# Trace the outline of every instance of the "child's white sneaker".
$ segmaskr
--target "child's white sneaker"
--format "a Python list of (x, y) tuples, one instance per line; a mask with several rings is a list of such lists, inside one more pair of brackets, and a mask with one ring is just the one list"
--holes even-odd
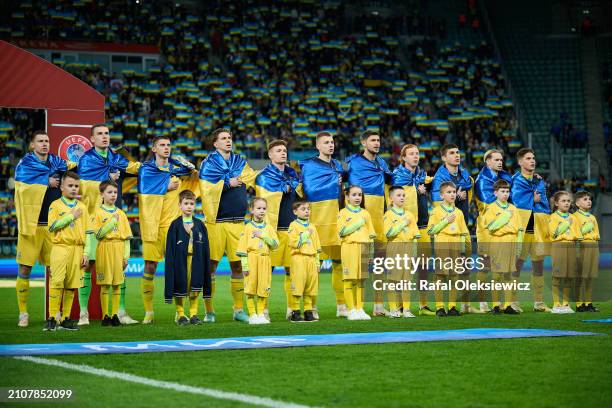
[(255, 325), (260, 324), (260, 323), (258, 315), (250, 315), (248, 319), (248, 324), (253, 325)]
[(551, 311), (551, 313), (556, 314), (564, 314), (565, 312), (562, 306), (554, 306)]
[(347, 316), (347, 320), (359, 320), (359, 316), (357, 311), (356, 309), (352, 309), (348, 312)]
[(404, 310), (403, 317), (406, 318), (416, 318), (416, 317), (409, 309), (405, 309), (407, 310)]
[(338, 304), (337, 307), (336, 317), (348, 317), (348, 314), (349, 312), (345, 304)]
[(81, 312), (80, 315), (78, 325), (80, 326), (84, 325), (88, 325), (90, 324), (89, 319), (89, 315), (87, 311), (83, 312)]
[(371, 316), (368, 315), (363, 309), (359, 309), (357, 312), (359, 317), (359, 320), (371, 320)]
[(26, 312), (19, 314), (18, 327), (28, 327), (29, 323), (29, 314)]
[(402, 317), (402, 313), (397, 309), (393, 309), (395, 310), (391, 310), (389, 316), (391, 318), (400, 318)]
[(130, 317), (125, 310), (119, 310), (118, 316), (121, 324), (130, 325), (139, 323), (138, 321)]

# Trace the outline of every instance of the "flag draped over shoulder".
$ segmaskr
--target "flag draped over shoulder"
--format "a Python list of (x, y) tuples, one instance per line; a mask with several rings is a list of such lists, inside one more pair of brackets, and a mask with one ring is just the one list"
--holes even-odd
[(268, 221), (273, 228), (277, 228), (280, 205), (282, 199), (282, 195), (289, 190), (296, 191), (297, 195), (302, 195), (301, 188), (301, 182), (297, 173), (293, 168), (287, 165), (282, 172), (274, 165), (270, 162), (257, 176), (255, 180), (255, 187), (256, 195), (266, 199), (268, 203), (267, 215)]
[(16, 167), (15, 174), (15, 204), (19, 233), (23, 235), (35, 235), (39, 216), (42, 207), (42, 203), (48, 186), (50, 176), (56, 175), (60, 175), (68, 170), (68, 163), (64, 160), (57, 156), (49, 154), (46, 162), (41, 162), (34, 153), (27, 153), (19, 162)]
[(202, 203), (205, 216), (208, 223), (215, 223), (219, 204), (224, 186), (229, 187), (231, 178), (240, 178), (243, 183), (248, 187), (254, 187), (256, 172), (252, 169), (241, 155), (232, 153), (227, 161), (223, 157), (218, 151), (212, 153), (202, 162), (199, 174), (200, 190), (203, 198)]
[(316, 157), (300, 161), (299, 164), (301, 170), (303, 190), (305, 195), (306, 200), (310, 202), (311, 208), (311, 215), (310, 220), (312, 224), (316, 226), (322, 246), (334, 246), (340, 244), (336, 226), (339, 209), (339, 199), (341, 195), (341, 189), (342, 177), (344, 172), (341, 164), (338, 160), (333, 159), (328, 163), (321, 160)]
[(341, 192), (341, 182), (343, 173), (343, 169), (341, 164), (338, 160), (332, 159), (330, 163), (326, 163), (316, 157), (299, 161), (302, 177), (303, 188), (306, 199), (310, 202), (316, 202), (332, 200), (336, 201), (340, 198)]
[[(534, 238), (536, 242), (548, 242), (548, 214), (550, 214), (550, 209), (544, 179), (534, 177), (531, 179), (526, 178), (519, 170), (512, 177), (512, 184), (510, 198), (513, 204), (518, 208), (521, 218), (522, 228), (526, 230), (532, 211), (534, 214)], [(540, 201), (536, 203), (534, 197), (534, 192), (540, 193)]]
[(100, 183), (110, 179), (110, 174), (117, 172), (128, 172), (136, 175), (141, 163), (128, 161), (125, 157), (108, 149), (107, 158), (102, 156), (93, 148), (85, 152), (78, 162), (78, 173), (81, 178), (81, 188), (82, 201), (87, 205), (89, 213), (93, 213), (101, 201), (99, 190)]
[(510, 174), (502, 170), (497, 173), (485, 166), (480, 171), (476, 179), (474, 189), (475, 187), (476, 200), (479, 205), (479, 212), (481, 209), (481, 204), (492, 204), (496, 199), (493, 187), (494, 183), (499, 180), (504, 180), (511, 184), (512, 184), (512, 178)]
[[(169, 160), (169, 166), (166, 168), (161, 168), (157, 166), (154, 158), (143, 163), (139, 169), (137, 186), (139, 195), (139, 217), (141, 229), (142, 241), (156, 241), (161, 218), (168, 214), (163, 214), (164, 201), (165, 197), (168, 192), (168, 187), (171, 177), (179, 177), (191, 175), (192, 170), (172, 159)], [(178, 196), (178, 190), (173, 192)], [(175, 206), (178, 208), (178, 201)]]
[(385, 203), (386, 189), (385, 180), (390, 179), (392, 175), (385, 161), (378, 156), (373, 160), (369, 160), (361, 154), (353, 154), (346, 159), (349, 184), (361, 187), (363, 191), (365, 207), (371, 215), (373, 224), (377, 235), (376, 240), (383, 242), (387, 239), (383, 231), (383, 218), (385, 210)]
[(480, 171), (476, 179), (474, 188), (476, 196), (476, 202), (479, 214), (477, 219), (476, 232), (477, 239), (479, 246), (479, 253), (486, 253), (485, 244), (491, 240), (491, 238), (485, 224), (485, 213), (488, 205), (494, 203), (496, 200), (493, 187), (494, 183), (500, 179), (512, 183), (512, 178), (510, 174), (503, 170), (496, 172), (485, 166)]
[(412, 172), (403, 165), (401, 165), (394, 169), (392, 176), (392, 186), (402, 186), (406, 194), (404, 208), (411, 213), (418, 219), (418, 210), (417, 187), (422, 184), (427, 184), (431, 182), (432, 178), (427, 175), (426, 171), (418, 167), (416, 168), (415, 172)]
[[(536, 213), (550, 214), (550, 209), (547, 196), (545, 183), (543, 179), (534, 177), (532, 180), (528, 179), (518, 171), (512, 177), (511, 199), (513, 204), (520, 209), (532, 211)], [(534, 197), (534, 192), (538, 191), (540, 194), (541, 201), (535, 204)]]
[(432, 190), (431, 195), (432, 201), (437, 202), (443, 201), (440, 195), (440, 185), (444, 182), (454, 182), (458, 190), (460, 187), (462, 191), (468, 192), (468, 202), (471, 202), (471, 196), (473, 183), (468, 171), (463, 166), (459, 166), (458, 171), (458, 175), (455, 177), (450, 174), (446, 166), (441, 165), (434, 176), (432, 183)]
[(378, 156), (372, 161), (367, 159), (361, 154), (353, 154), (346, 159), (348, 166), (348, 180), (350, 185), (356, 185), (362, 188), (365, 195), (380, 196), (385, 197), (385, 176), (391, 176), (391, 173), (385, 161)]

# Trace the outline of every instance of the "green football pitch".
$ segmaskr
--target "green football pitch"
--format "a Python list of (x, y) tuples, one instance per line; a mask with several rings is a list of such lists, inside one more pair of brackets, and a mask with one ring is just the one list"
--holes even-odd
[[(281, 276), (274, 275), (271, 302), (272, 325), (252, 326), (231, 321), (229, 276), (217, 277), (217, 323), (209, 325), (178, 327), (173, 323), (174, 307), (162, 303), (163, 279), (156, 280), (156, 323), (150, 326), (137, 325), (103, 329), (97, 321), (77, 332), (42, 332), (43, 288), (32, 288), (30, 296), (30, 328), (20, 329), (16, 327), (17, 308), (14, 288), (0, 288), (0, 344), (214, 338), (269, 335), (312, 334), (477, 328), (527, 328), (590, 331), (605, 334), (597, 336), (525, 338), (385, 344), (127, 354), (51, 356), (45, 358), (136, 375), (150, 379), (268, 398), (278, 401), (313, 406), (373, 407), (440, 406), (467, 407), (547, 406), (562, 407), (609, 407), (612, 403), (610, 380), (612, 373), (612, 325), (580, 322), (584, 319), (612, 317), (612, 302), (598, 304), (601, 313), (557, 315), (530, 312), (527, 303), (522, 304), (526, 312), (518, 316), (467, 315), (456, 318), (418, 317), (414, 319), (375, 318), (371, 321), (350, 321), (335, 318), (335, 305), (328, 273), (321, 276), (319, 303), (321, 322), (294, 324), (284, 321), (285, 304)], [(0, 388), (41, 389), (72, 389), (75, 397), (71, 402), (40, 402), (34, 406), (126, 406), (133, 407), (170, 406), (242, 406), (239, 402), (127, 382), (6, 357), (0, 357)], [(128, 283), (128, 311), (136, 320), (143, 317), (138, 278), (129, 278)]]

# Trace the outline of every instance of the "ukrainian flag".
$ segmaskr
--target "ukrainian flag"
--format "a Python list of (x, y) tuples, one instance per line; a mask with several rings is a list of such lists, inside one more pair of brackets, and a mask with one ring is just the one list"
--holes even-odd
[(49, 177), (59, 175), (76, 166), (76, 163), (68, 162), (55, 155), (49, 154), (47, 162), (41, 162), (34, 153), (30, 152), (23, 157), (16, 166), (15, 173), (15, 204), (19, 233), (23, 235), (35, 235), (44, 196), (48, 187)]
[(254, 187), (256, 172), (252, 169), (241, 155), (237, 154), (231, 153), (228, 162), (223, 158), (219, 152), (215, 151), (207, 156), (205, 160), (202, 162), (199, 174), (200, 191), (203, 198), (203, 208), (206, 219), (208, 223), (215, 223), (221, 196), (225, 184), (229, 185), (230, 178), (235, 178), (239, 177), (244, 184), (248, 187)]
[(386, 238), (383, 229), (383, 218), (385, 210), (385, 205), (386, 187), (385, 180), (390, 179), (392, 175), (386, 163), (381, 157), (377, 156), (374, 161), (367, 160), (362, 154), (354, 154), (346, 159), (348, 166), (348, 176), (349, 184), (358, 186), (362, 188), (364, 195), (365, 207), (371, 215), (374, 226), (377, 236), (377, 241), (385, 242)]
[(270, 224), (273, 228), (277, 228), (280, 206), (283, 194), (290, 189), (294, 191), (301, 196), (303, 195), (301, 181), (296, 171), (288, 165), (285, 165), (283, 173), (274, 165), (270, 163), (258, 174), (255, 180), (255, 188), (256, 196), (261, 197), (266, 199), (268, 203), (267, 217)]
[(138, 180), (137, 184), (139, 196), (139, 216), (141, 231), (141, 236), (143, 241), (156, 241), (160, 225), (163, 226), (169, 226), (172, 221), (180, 215), (178, 203), (178, 195), (181, 190), (191, 189), (198, 196), (198, 190), (190, 183), (181, 183), (180, 188), (168, 193), (168, 186), (172, 177), (178, 177), (187, 176), (192, 174), (192, 170), (171, 158), (167, 167), (163, 168), (158, 167), (154, 158), (141, 164), (138, 174)]
[(431, 199), (435, 207), (443, 201), (440, 195), (440, 187), (443, 182), (453, 182), (457, 187), (457, 189), (461, 188), (462, 191), (467, 191), (468, 196), (467, 198), (469, 204), (471, 202), (473, 191), (473, 181), (468, 172), (463, 166), (459, 166), (458, 173), (458, 180), (451, 176), (446, 166), (442, 165), (438, 169), (433, 179), (432, 183)]
[[(546, 187), (543, 179), (534, 177), (531, 179), (526, 178), (519, 170), (512, 177), (512, 186), (510, 194), (510, 198), (513, 204), (518, 208), (522, 227), (525, 231), (531, 215), (532, 211), (534, 215), (534, 240), (538, 243), (545, 243), (549, 241), (548, 232), (548, 217), (550, 210), (548, 199), (546, 193)], [(540, 202), (536, 203), (534, 200), (534, 192), (540, 193)], [(538, 250), (539, 255), (544, 255), (544, 250)]]
[(306, 200), (310, 201), (311, 209), (311, 214), (310, 221), (316, 226), (322, 247), (339, 246), (340, 242), (336, 227), (339, 210), (339, 202), (342, 192), (341, 188), (342, 178), (344, 171), (340, 162), (334, 159), (328, 164), (320, 160), (316, 157), (300, 161), (299, 165), (301, 169), (303, 189)]
[(417, 167), (414, 173), (407, 169), (403, 164), (394, 169), (392, 176), (392, 185), (397, 186), (402, 186), (405, 192), (405, 198), (404, 209), (414, 215), (414, 216), (418, 221), (417, 187), (422, 184), (428, 184), (432, 181), (432, 177), (428, 176), (425, 170)]
[[(93, 214), (97, 208), (101, 203), (99, 188), (100, 183), (110, 179), (110, 174), (118, 171), (137, 175), (140, 167), (140, 163), (135, 161), (129, 161), (124, 156), (109, 149), (106, 158), (103, 157), (93, 148), (84, 153), (79, 161), (77, 172), (81, 178), (80, 189), (82, 198), (81, 199), (87, 207), (89, 213)], [(135, 183), (131, 180), (122, 186), (122, 191), (128, 191)]]
[(484, 224), (484, 215), (488, 206), (496, 201), (493, 188), (494, 183), (501, 179), (506, 181), (512, 184), (512, 178), (510, 174), (503, 170), (496, 173), (494, 172), (486, 166), (484, 166), (477, 176), (474, 187), (476, 196), (475, 199), (478, 210), (477, 226), (476, 230), (477, 240), (479, 244), (479, 253), (483, 253), (484, 248), (481, 248), (483, 243), (490, 241), (490, 236)]

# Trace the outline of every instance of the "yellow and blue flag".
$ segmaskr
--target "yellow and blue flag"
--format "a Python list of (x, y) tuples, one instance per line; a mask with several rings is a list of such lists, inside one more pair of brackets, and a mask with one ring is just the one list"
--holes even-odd
[(353, 154), (346, 159), (348, 166), (347, 171), (349, 184), (358, 186), (362, 188), (364, 195), (364, 202), (366, 210), (370, 213), (377, 236), (376, 240), (383, 242), (387, 239), (383, 230), (383, 220), (385, 211), (386, 181), (391, 181), (392, 175), (387, 164), (382, 158), (378, 156), (372, 161), (364, 157), (363, 154)]
[[(548, 241), (548, 217), (550, 210), (545, 183), (543, 179), (534, 177), (530, 178), (525, 177), (519, 170), (512, 177), (512, 184), (510, 198), (513, 204), (518, 208), (521, 219), (521, 226), (526, 231), (532, 211), (534, 215), (534, 238), (535, 242), (542, 243)], [(535, 192), (540, 193), (540, 201), (536, 203), (534, 197)]]
[(440, 185), (444, 182), (452, 182), (456, 185), (457, 189), (468, 192), (468, 204), (471, 200), (473, 182), (469, 172), (462, 166), (459, 166), (457, 175), (451, 175), (445, 165), (441, 165), (434, 176), (432, 183), (432, 188), (431, 197), (434, 204), (439, 204), (442, 200), (440, 193)]
[(255, 182), (255, 188), (256, 196), (266, 198), (268, 205), (267, 214), (268, 222), (275, 230), (277, 227), (279, 214), (282, 197), (284, 192), (295, 191), (299, 196), (303, 195), (301, 181), (296, 171), (288, 165), (284, 166), (284, 171), (281, 172), (274, 164), (270, 163), (257, 175)]
[(25, 155), (18, 163), (15, 170), (15, 204), (19, 233), (30, 236), (35, 234), (39, 216), (42, 207), (43, 199), (47, 190), (50, 176), (59, 176), (76, 165), (50, 153), (46, 162), (41, 161), (34, 153), (30, 152)]
[(342, 183), (344, 171), (341, 164), (338, 160), (332, 159), (328, 163), (316, 157), (311, 158), (299, 161), (299, 165), (301, 170), (303, 191), (306, 199), (310, 202), (311, 210), (310, 222), (316, 226), (319, 237), (321, 242), (321, 246), (326, 247), (341, 245), (336, 227), (339, 210), (339, 202), (342, 192)]
[(121, 172), (137, 175), (140, 167), (140, 162), (129, 161), (123, 156), (108, 148), (107, 157), (104, 157), (97, 152), (95, 148), (91, 148), (85, 152), (78, 162), (77, 172), (81, 178), (80, 188), (82, 197), (81, 200), (87, 207), (90, 214), (94, 213), (96, 209), (101, 203), (99, 188), (100, 183), (110, 179), (110, 173)]
[(506, 181), (512, 184), (512, 178), (510, 174), (503, 170), (495, 172), (486, 166), (484, 166), (479, 173), (474, 184), (475, 198), (478, 210), (478, 215), (476, 227), (476, 234), (479, 247), (479, 253), (485, 253), (484, 244), (490, 240), (490, 236), (486, 227), (484, 215), (488, 206), (496, 201), (493, 186), (495, 182), (501, 179)]
[(428, 184), (432, 181), (432, 177), (428, 176), (425, 170), (418, 167), (413, 173), (403, 165), (401, 165), (394, 169), (392, 176), (392, 186), (402, 186), (405, 192), (405, 198), (404, 209), (412, 213), (415, 219), (419, 220), (417, 189), (420, 184)]
[[(186, 176), (192, 175), (192, 170), (174, 159), (170, 159), (168, 165), (160, 167), (156, 164), (155, 159), (143, 162), (139, 170), (137, 186), (139, 195), (139, 216), (142, 241), (153, 241), (157, 240), (159, 228), (167, 228), (180, 214), (178, 195), (182, 190), (191, 189), (198, 196), (197, 183), (183, 183), (180, 178)], [(168, 192), (168, 186), (171, 180), (179, 181), (179, 188)]]
[(203, 199), (203, 208), (207, 223), (215, 223), (221, 196), (224, 186), (229, 186), (229, 180), (232, 178), (240, 178), (243, 183), (248, 187), (254, 187), (256, 172), (249, 166), (244, 157), (238, 154), (231, 153), (229, 160), (225, 160), (219, 152), (215, 151), (207, 156), (205, 160), (202, 162), (199, 174), (200, 189)]

